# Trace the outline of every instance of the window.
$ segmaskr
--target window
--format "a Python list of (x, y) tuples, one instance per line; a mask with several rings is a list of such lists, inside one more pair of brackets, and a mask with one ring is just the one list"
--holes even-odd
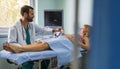
[(1, 12), (0, 17), (0, 28), (4, 28), (12, 26), (15, 22), (15, 21), (20, 19), (21, 15), (20, 14), (20, 8), (24, 5), (29, 5), (30, 3), (30, 1), (28, 0), (0, 0), (0, 14)]

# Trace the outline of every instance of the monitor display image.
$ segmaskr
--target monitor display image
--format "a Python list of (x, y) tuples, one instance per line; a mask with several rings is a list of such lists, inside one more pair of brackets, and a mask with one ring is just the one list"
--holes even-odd
[(45, 11), (44, 12), (44, 19), (45, 23), (44, 26), (62, 26), (63, 22), (63, 11), (61, 10), (47, 10)]

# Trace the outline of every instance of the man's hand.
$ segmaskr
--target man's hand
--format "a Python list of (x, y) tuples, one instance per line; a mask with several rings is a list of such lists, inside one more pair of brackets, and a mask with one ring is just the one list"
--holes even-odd
[(57, 28), (52, 30), (54, 31), (52, 31), (53, 33), (56, 32), (63, 32), (63, 28), (61, 27)]

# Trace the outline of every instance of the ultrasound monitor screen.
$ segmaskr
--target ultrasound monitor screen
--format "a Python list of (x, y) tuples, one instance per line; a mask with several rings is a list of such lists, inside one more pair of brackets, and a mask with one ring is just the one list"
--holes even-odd
[(45, 24), (43, 25), (48, 26), (62, 26), (63, 18), (62, 19), (63, 15), (62, 10), (60, 11), (45, 11), (44, 13), (45, 19), (44, 17), (45, 21)]

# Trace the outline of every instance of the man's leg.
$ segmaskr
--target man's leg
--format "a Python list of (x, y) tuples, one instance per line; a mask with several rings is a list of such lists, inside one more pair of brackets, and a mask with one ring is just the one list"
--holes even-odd
[(30, 62), (26, 62), (22, 64), (22, 69), (32, 69), (34, 64), (34, 62), (32, 61), (28, 61)]
[(47, 42), (43, 42), (45, 43), (37, 43), (26, 46), (20, 46), (19, 50), (20, 49), (23, 51), (31, 51), (29, 52), (34, 51), (41, 51), (45, 50), (50, 49), (50, 48)]
[(49, 59), (46, 59), (42, 61), (41, 64), (41, 69), (48, 69), (48, 68), (50, 61)]
[[(10, 48), (5, 49), (4, 47), (5, 50), (10, 51), (15, 53), (26, 52), (39, 51), (47, 50), (50, 49), (50, 48), (47, 42), (41, 43), (38, 42), (33, 44), (21, 46), (17, 46), (10, 44), (8, 45), (10, 46), (5, 46)], [(7, 50), (8, 49), (10, 50)]]

